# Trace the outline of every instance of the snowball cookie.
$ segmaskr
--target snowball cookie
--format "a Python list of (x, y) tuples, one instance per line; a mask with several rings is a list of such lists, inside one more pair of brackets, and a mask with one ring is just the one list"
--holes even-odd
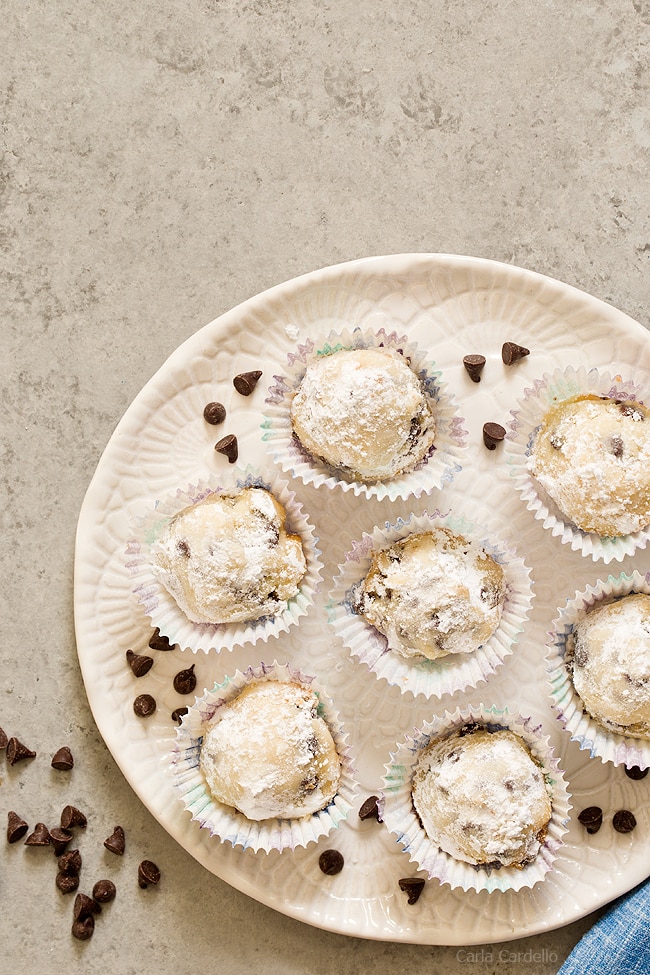
[(236, 698), (218, 708), (217, 720), (205, 734), (200, 753), (200, 766), (210, 791), (216, 800), (235, 808), (249, 819), (257, 821), (274, 817), (295, 818), (310, 815), (326, 807), (336, 794), (340, 780), (341, 764), (332, 735), (324, 719), (318, 715), (318, 698), (312, 690), (301, 685), (276, 681), (249, 684)]
[(294, 432), (305, 450), (346, 477), (369, 481), (388, 479), (414, 468), (429, 452), (435, 437), (435, 420), (422, 384), (399, 353), (388, 349), (337, 350), (309, 365), (292, 401), (291, 420)]
[(275, 616), (286, 608), (287, 601), (296, 595), (306, 570), (306, 563), (300, 536), (285, 532), (285, 510), (267, 489), (249, 487), (234, 495), (211, 493), (199, 502), (184, 509), (172, 518), (163, 535), (152, 548), (153, 572), (173, 596), (181, 609), (192, 622), (216, 624), (256, 620), (264, 616)]
[(640, 404), (591, 395), (581, 395), (561, 402), (548, 411), (534, 440), (528, 466), (537, 481), (563, 514), (581, 530), (609, 537), (615, 537), (639, 531), (650, 523), (650, 424), (647, 410)]
[(429, 838), (453, 858), (475, 865), (497, 865), (520, 867), (534, 860), (544, 840), (552, 810), (549, 792), (543, 770), (534, 760), (525, 741), (509, 730), (490, 731), (474, 726), (433, 742), (424, 751), (415, 769), (412, 791), (414, 805)]
[(650, 595), (635, 593), (593, 609), (576, 625), (567, 642), (568, 660), (574, 686), (587, 711), (596, 722), (617, 733), (638, 738), (650, 738)]
[(434, 659), (450, 654), (471, 652), (486, 642), (499, 625), (505, 598), (506, 586), (503, 568), (478, 544), (443, 527), (436, 527), (421, 533), (413, 533), (384, 549), (373, 553), (368, 574), (353, 596), (353, 608), (386, 637), (390, 648), (406, 657), (421, 656)]

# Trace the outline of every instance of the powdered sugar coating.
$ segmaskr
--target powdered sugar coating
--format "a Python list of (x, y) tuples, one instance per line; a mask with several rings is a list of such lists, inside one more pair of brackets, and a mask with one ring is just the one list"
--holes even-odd
[(598, 722), (613, 731), (628, 736), (650, 739), (650, 594), (634, 593), (613, 602), (595, 607), (577, 624), (567, 640), (568, 664), (575, 689), (588, 713)]
[(496, 864), (519, 867), (533, 861), (541, 848), (552, 813), (550, 790), (541, 767), (535, 762), (524, 740), (508, 729), (492, 731), (478, 727), (470, 730), (462, 729), (442, 739), (434, 740), (423, 752), (414, 771), (412, 792), (413, 802), (426, 833), (442, 850), (457, 860), (476, 865)]
[(324, 356), (309, 364), (292, 401), (291, 420), (295, 434), (306, 451), (345, 476), (371, 482), (390, 478), (414, 468), (429, 453), (435, 438), (435, 419), (421, 382), (398, 352), (384, 348), (370, 349), (343, 349)]
[(650, 524), (650, 416), (642, 404), (587, 394), (564, 400), (549, 410), (534, 438), (528, 468), (542, 488), (564, 514), (581, 530), (611, 537), (623, 536), (640, 530)]
[(285, 531), (285, 510), (269, 490), (257, 487), (248, 487), (235, 494), (210, 493), (205, 498), (175, 515), (151, 551), (153, 573), (170, 593), (190, 620), (197, 623), (227, 623), (259, 619), (264, 616), (274, 616), (284, 610), (288, 600), (295, 596), (306, 570), (306, 562), (300, 537)]
[(446, 655), (472, 652), (489, 640), (499, 624), (506, 593), (504, 569), (477, 543), (444, 527), (434, 527), (429, 530), (414, 533), (373, 554), (369, 571), (355, 593), (356, 611), (386, 636), (390, 648), (407, 657), (422, 656), (434, 660)]
[(341, 776), (341, 763), (329, 726), (318, 713), (318, 699), (315, 693), (302, 685), (277, 681), (267, 681), (250, 684), (231, 702), (224, 704), (217, 713), (218, 718), (205, 734), (201, 748), (200, 766), (209, 788), (215, 799), (235, 808), (249, 819), (257, 821), (276, 817), (290, 819), (311, 815), (327, 806), (336, 794)]

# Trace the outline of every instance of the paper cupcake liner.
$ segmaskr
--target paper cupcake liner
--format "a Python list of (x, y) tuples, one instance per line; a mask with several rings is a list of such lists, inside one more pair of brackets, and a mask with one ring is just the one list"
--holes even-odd
[(624, 736), (604, 727), (586, 712), (580, 698), (576, 692), (566, 663), (567, 647), (567, 638), (577, 624), (596, 604), (609, 602), (634, 592), (650, 594), (650, 577), (635, 571), (631, 574), (621, 573), (618, 577), (611, 576), (575, 594), (559, 612), (559, 616), (554, 622), (547, 647), (546, 668), (554, 708), (561, 723), (581, 749), (589, 751), (591, 756), (599, 758), (604, 762), (631, 767), (637, 766), (643, 769), (650, 767), (650, 740)]
[[(570, 799), (564, 777), (547, 737), (543, 736), (541, 726), (533, 724), (532, 719), (509, 712), (507, 708), (479, 706), (473, 708), (457, 709), (435, 718), (406, 738), (391, 755), (383, 781), (382, 818), (390, 832), (395, 834), (411, 861), (433, 878), (456, 889), (483, 891), (515, 891), (532, 887), (544, 879), (552, 868), (568, 826)], [(440, 849), (425, 833), (412, 801), (412, 778), (422, 750), (435, 740), (446, 737), (470, 722), (497, 730), (506, 728), (522, 738), (543, 770), (551, 800), (552, 814), (544, 841), (534, 861), (522, 867), (475, 866), (456, 859)]]
[[(309, 339), (289, 354), (285, 375), (275, 375), (266, 400), (266, 414), (262, 423), (263, 437), (275, 462), (281, 469), (309, 485), (340, 488), (370, 498), (397, 500), (421, 496), (452, 481), (461, 469), (461, 454), (466, 445), (467, 434), (463, 427), (464, 419), (459, 416), (453, 399), (435, 366), (412, 342), (394, 332), (388, 334), (383, 328), (375, 332), (354, 328), (331, 333), (318, 344)], [(379, 348), (398, 350), (410, 359), (411, 368), (421, 381), (436, 417), (436, 430), (434, 446), (428, 456), (411, 471), (380, 482), (367, 483), (360, 480), (347, 480), (331, 468), (319, 462), (305, 451), (294, 436), (290, 415), (291, 402), (309, 363), (324, 355), (342, 349)]]
[[(530, 570), (512, 546), (502, 538), (484, 510), (470, 511), (443, 514), (437, 511), (407, 518), (375, 529), (372, 534), (365, 533), (346, 554), (335, 578), (326, 607), (328, 621), (348, 651), (379, 678), (399, 687), (402, 692), (437, 698), (473, 687), (489, 678), (513, 650), (530, 612), (533, 596)], [(433, 527), (445, 527), (479, 544), (503, 567), (506, 580), (506, 595), (501, 620), (494, 634), (483, 645), (468, 653), (451, 654), (433, 661), (422, 657), (406, 658), (390, 648), (386, 637), (354, 611), (352, 601), (353, 589), (367, 574), (374, 551), (385, 548), (412, 533), (427, 531)]]
[[(144, 515), (133, 519), (131, 524), (132, 534), (126, 546), (126, 565), (133, 578), (133, 591), (151, 622), (173, 644), (192, 651), (231, 650), (236, 646), (263, 641), (286, 631), (305, 615), (313, 603), (322, 579), (322, 564), (314, 530), (300, 503), (286, 481), (276, 477), (269, 479), (249, 466), (244, 470), (234, 469), (228, 479), (214, 475), (174, 494), (156, 501)], [(273, 617), (266, 616), (254, 621), (212, 624), (194, 622), (189, 619), (153, 571), (150, 551), (173, 517), (181, 510), (200, 501), (211, 493), (228, 493), (252, 486), (267, 488), (285, 508), (287, 529), (301, 536), (306, 563), (306, 571), (297, 594), (287, 604), (286, 608)]]
[(542, 491), (527, 467), (535, 435), (548, 410), (559, 402), (578, 395), (591, 393), (616, 399), (640, 401), (641, 392), (650, 388), (647, 376), (627, 379), (594, 369), (570, 367), (545, 374), (532, 388), (526, 389), (523, 397), (512, 412), (506, 439), (507, 460), (519, 494), (533, 515), (563, 543), (595, 561), (620, 561), (640, 548), (645, 548), (650, 536), (650, 526), (637, 532), (617, 537), (607, 537), (581, 530), (570, 521)]
[[(314, 677), (306, 675), (296, 668), (274, 661), (271, 665), (263, 662), (242, 672), (238, 671), (198, 698), (182, 719), (172, 751), (172, 760), (168, 769), (179, 799), (200, 827), (208, 830), (212, 836), (235, 847), (266, 852), (304, 847), (326, 836), (346, 819), (355, 802), (356, 792), (355, 774), (347, 741), (331, 702)], [(253, 822), (235, 809), (216, 800), (210, 792), (199, 765), (203, 735), (221, 706), (236, 697), (247, 685), (263, 681), (275, 681), (299, 683), (317, 692), (323, 717), (330, 729), (342, 764), (340, 785), (337, 794), (325, 808), (313, 814), (297, 819), (270, 819)]]

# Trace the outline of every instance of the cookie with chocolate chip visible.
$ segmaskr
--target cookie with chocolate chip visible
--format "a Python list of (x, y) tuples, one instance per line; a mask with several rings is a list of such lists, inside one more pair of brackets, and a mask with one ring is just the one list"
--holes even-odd
[(636, 532), (650, 525), (650, 415), (642, 403), (586, 394), (560, 401), (548, 410), (534, 437), (527, 467), (544, 495), (557, 506), (562, 516), (579, 529), (606, 537), (617, 537)]

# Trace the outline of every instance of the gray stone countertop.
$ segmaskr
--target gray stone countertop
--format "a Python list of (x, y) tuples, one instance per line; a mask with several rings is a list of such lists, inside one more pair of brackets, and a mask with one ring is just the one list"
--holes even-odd
[[(367, 255), (413, 252), (458, 253), (494, 259), (545, 273), (605, 299), (647, 326), (650, 303), (650, 75), (650, 0), (468, 0), (415, 0), (401, 5), (379, 0), (206, 0), (128, 3), (124, 0), (6, 0), (0, 17), (2, 114), (1, 225), (2, 500), (0, 726), (36, 750), (36, 758), (12, 767), (0, 764), (0, 813), (16, 808), (29, 820), (53, 818), (67, 802), (84, 809), (90, 821), (82, 842), (89, 877), (110, 872), (119, 889), (88, 943), (70, 937), (71, 903), (55, 889), (51, 852), (0, 843), (0, 892), (4, 972), (199, 972), (344, 975), (392, 969), (413, 973), (555, 973), (593, 918), (532, 938), (464, 949), (366, 941), (316, 929), (259, 904), (207, 872), (170, 838), (133, 793), (99, 734), (86, 699), (75, 647), (72, 589), (75, 526), (86, 488), (116, 423), (143, 385), (184, 338), (240, 301), (303, 272)], [(140, 890), (134, 872), (143, 857), (157, 862), (163, 874), (159, 887)], [(128, 851), (119, 861), (101, 847), (116, 822), (127, 829)], [(72, 773), (55, 772), (49, 758), (64, 743), (76, 757)]]

